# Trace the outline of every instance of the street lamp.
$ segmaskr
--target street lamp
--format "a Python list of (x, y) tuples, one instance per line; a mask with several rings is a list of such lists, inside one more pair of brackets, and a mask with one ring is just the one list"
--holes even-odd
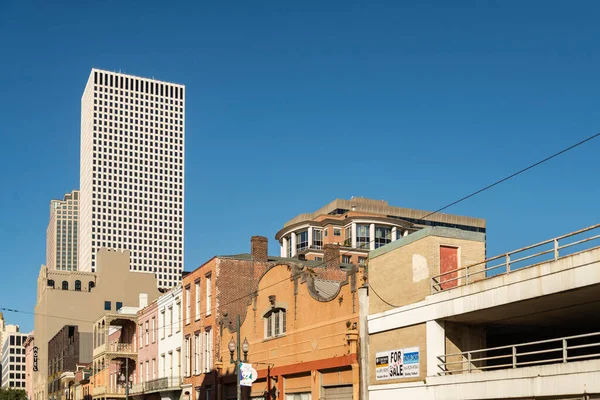
[(119, 381), (121, 385), (125, 387), (125, 394), (126, 400), (129, 400), (129, 385), (130, 387), (129, 379), (130, 381), (128, 366), (128, 358), (126, 358), (125, 363), (125, 374), (121, 373), (119, 377)]
[[(249, 344), (246, 337), (241, 345), (241, 352), (240, 349), (240, 317), (241, 316), (237, 315), (236, 320), (237, 342), (232, 338), (228, 344), (228, 348), (230, 352), (230, 362), (235, 364), (235, 371), (237, 378), (237, 400), (241, 400), (240, 372), (241, 354), (239, 354), (243, 352), (243, 363), (247, 362), (247, 354), (249, 350)], [(236, 357), (234, 360), (234, 353), (236, 353)]]

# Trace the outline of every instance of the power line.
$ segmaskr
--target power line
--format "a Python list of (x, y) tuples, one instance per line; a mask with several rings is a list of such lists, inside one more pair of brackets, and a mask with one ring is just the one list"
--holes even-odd
[[(448, 208), (496, 186), (527, 171), (571, 150), (600, 136), (600, 132), (597, 133), (582, 140), (516, 172), (463, 197), (427, 214), (415, 221), (423, 221), (427, 218)], [(241, 296), (229, 302), (218, 306), (221, 308), (242, 300), (247, 297), (250, 297), (259, 292), (295, 278), (301, 274), (301, 272), (295, 276), (278, 281), (265, 287)], [(27, 314), (66, 319), (83, 322), (94, 323), (95, 321), (78, 320), (65, 317), (61, 317), (44, 314), (39, 314), (27, 312), (6, 308), (0, 308), (0, 310)], [(318, 264), (309, 267), (313, 268), (319, 267), (325, 265), (330, 261), (335, 261), (341, 256), (351, 253), (356, 249), (343, 252), (335, 255), (330, 259), (324, 259)], [(389, 306), (395, 308), (399, 307), (383, 299), (375, 290), (369, 282), (367, 282), (368, 286), (378, 298)], [(205, 316), (216, 310), (216, 306), (199, 314)], [(374, 239), (363, 245), (374, 243)], [(175, 323), (162, 326), (165, 327), (175, 325)]]
[[(417, 221), (423, 220), (450, 207), (468, 199), (487, 190), (523, 173), (540, 165), (556, 157), (569, 151), (594, 139), (600, 135), (600, 132), (599, 132), (553, 154), (526, 167), (518, 171), (480, 189), (442, 207), (426, 215)], [(401, 306), (396, 306), (387, 301), (376, 293), (369, 281), (368, 286), (379, 299), (391, 307), (396, 308)]]

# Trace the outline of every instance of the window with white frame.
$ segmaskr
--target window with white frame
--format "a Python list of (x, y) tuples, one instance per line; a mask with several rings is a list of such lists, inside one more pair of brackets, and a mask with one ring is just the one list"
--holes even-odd
[(308, 240), (308, 231), (306, 230), (307, 231), (303, 231), (296, 233), (296, 251), (297, 253), (301, 252), (306, 249), (309, 245)]
[(143, 346), (143, 337), (144, 339), (143, 330), (143, 324), (140, 323), (139, 326), (139, 335), (138, 333), (139, 341), (139, 348), (142, 348)]
[(164, 339), (165, 337), (166, 323), (166, 314), (164, 309), (161, 310), (161, 315), (159, 323), (161, 325), (160, 327), (161, 335), (161, 339)]
[(154, 357), (152, 360), (152, 378), (153, 380), (156, 379), (156, 360)]
[(191, 312), (190, 291), (190, 286), (187, 286), (185, 290), (185, 296), (186, 308), (185, 321), (186, 325), (190, 323)]
[(333, 230), (333, 235), (336, 236), (341, 236), (341, 228), (337, 227), (334, 227)]
[(177, 332), (180, 332), (182, 327), (183, 318), (182, 313), (182, 305), (180, 301), (180, 300), (176, 303), (177, 313)]
[(173, 333), (173, 329), (174, 317), (173, 308), (171, 305), (168, 309), (169, 313), (169, 319), (168, 323), (169, 327), (169, 335), (172, 335)]
[(200, 289), (200, 280), (195, 281), (195, 319), (197, 322), (200, 318), (200, 298), (201, 294)]
[(149, 322), (147, 319), (145, 322), (145, 341), (147, 347), (150, 344), (149, 339)]
[(152, 334), (152, 343), (155, 343), (156, 341), (156, 317), (152, 317), (152, 322), (151, 326)]
[(295, 393), (291, 394), (286, 394), (286, 396), (285, 400), (311, 400), (311, 393)]
[(195, 333), (194, 336), (194, 375), (199, 375), (201, 371), (201, 364), (200, 366), (201, 358), (201, 338), (199, 333)]
[(264, 318), (264, 322), (265, 338), (271, 338), (280, 336), (286, 334), (286, 310), (282, 308), (276, 308), (265, 314)]
[(204, 341), (204, 372), (207, 373), (211, 371), (213, 367), (213, 340), (212, 329), (208, 328), (204, 333), (205, 340)]
[(188, 378), (191, 374), (191, 341), (189, 336), (185, 338), (185, 350), (184, 348), (185, 354), (185, 368), (184, 375)]
[(370, 249), (370, 225), (366, 224), (356, 224), (356, 248), (366, 249)]
[(212, 278), (210, 274), (209, 274), (205, 276), (206, 288), (205, 290), (206, 294), (206, 316), (207, 316), (211, 315), (212, 297)]
[(313, 248), (318, 249), (322, 249), (323, 247), (323, 234), (321, 229), (313, 228), (313, 245), (312, 243)]

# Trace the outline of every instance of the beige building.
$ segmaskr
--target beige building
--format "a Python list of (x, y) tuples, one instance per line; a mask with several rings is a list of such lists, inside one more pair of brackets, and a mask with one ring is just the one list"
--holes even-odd
[(485, 259), (483, 234), (437, 227), (425, 229), (369, 254), (369, 308), (368, 312), (369, 348), (365, 355), (368, 362), (369, 400), (397, 399), (447, 400), (548, 399), (580, 400), (600, 399), (600, 324), (597, 317), (600, 310), (600, 224)]
[(81, 100), (80, 230), (79, 235), (79, 270), (94, 272), (98, 266), (97, 252), (100, 247), (131, 251), (131, 271), (156, 275), (158, 287), (171, 287), (180, 282), (183, 268), (184, 230), (184, 86), (124, 74), (92, 69)]
[(337, 199), (312, 213), (301, 214), (284, 224), (284, 227), (274, 236), (280, 243), (281, 257), (296, 257), (311, 260), (322, 260), (324, 244), (337, 244), (341, 246), (341, 262), (364, 265), (370, 251), (380, 248), (427, 226), (436, 226), (453, 228), (485, 234), (486, 228), (484, 219), (440, 213), (432, 214), (426, 211), (390, 206), (385, 200), (376, 200), (358, 197), (354, 197), (349, 200)]
[(46, 266), (50, 269), (73, 271), (78, 270), (77, 266), (78, 252), (77, 252), (79, 209), (79, 191), (75, 190), (64, 196), (63, 200), (51, 200), (50, 205), (50, 218), (46, 234)]
[(33, 373), (33, 391), (35, 400), (47, 400), (48, 376), (48, 341), (65, 325), (70, 324), (79, 326), (80, 354), (80, 362), (85, 363), (92, 363), (92, 335), (94, 321), (107, 312), (114, 312), (123, 307), (138, 307), (140, 294), (146, 294), (150, 301), (157, 299), (159, 293), (154, 275), (135, 273), (129, 269), (130, 255), (129, 251), (120, 251), (101, 248), (97, 253), (98, 265), (96, 272), (51, 270), (43, 266), (38, 277), (37, 298), (34, 321), (36, 341), (38, 348), (38, 371)]

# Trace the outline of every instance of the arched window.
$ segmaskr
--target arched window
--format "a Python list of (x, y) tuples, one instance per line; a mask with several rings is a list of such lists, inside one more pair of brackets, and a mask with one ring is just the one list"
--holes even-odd
[(286, 334), (286, 310), (282, 308), (274, 308), (264, 315), (265, 338), (269, 338), (276, 337)]
[(89, 281), (88, 286), (88, 290), (90, 291), (93, 290), (91, 289), (95, 287), (95, 283), (93, 281)]
[(63, 281), (62, 284), (62, 290), (68, 290), (68, 286), (69, 286), (67, 281)]
[(54, 280), (50, 279), (47, 282), (47, 286), (54, 288), (55, 288), (55, 284)]
[(81, 291), (81, 282), (80, 280), (76, 280), (75, 283), (75, 291)]

